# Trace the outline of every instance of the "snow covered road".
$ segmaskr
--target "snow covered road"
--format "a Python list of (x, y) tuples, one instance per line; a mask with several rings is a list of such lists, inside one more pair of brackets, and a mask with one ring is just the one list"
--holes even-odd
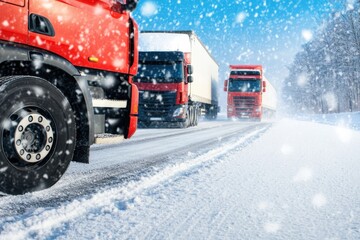
[(65, 177), (51, 189), (22, 196), (6, 196), (0, 198), (0, 239), (193, 239), (360, 239), (360, 233), (360, 167), (359, 154), (360, 132), (339, 127), (291, 120), (283, 120), (276, 123), (247, 123), (222, 121), (201, 123), (199, 127), (186, 129), (141, 129), (133, 139), (118, 145), (92, 147), (91, 163), (87, 165), (72, 163)]

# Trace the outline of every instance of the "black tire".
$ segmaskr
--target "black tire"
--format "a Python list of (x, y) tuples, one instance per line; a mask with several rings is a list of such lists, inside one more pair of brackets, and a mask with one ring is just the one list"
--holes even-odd
[(195, 110), (195, 115), (194, 126), (197, 126), (198, 125), (199, 117), (199, 110), (197, 107)]
[(206, 109), (206, 111), (205, 118), (209, 120), (216, 120), (217, 118), (217, 108), (216, 108), (212, 106)]
[(215, 120), (217, 119), (217, 115), (218, 113), (216, 109), (213, 114), (213, 115), (212, 119)]
[(187, 128), (187, 127), (191, 126), (191, 112), (188, 106), (187, 110), (186, 117), (185, 121), (183, 125), (183, 128)]
[(13, 76), (0, 78), (0, 187), (0, 191), (10, 194), (22, 194), (33, 191), (41, 190), (50, 187), (58, 181), (64, 173), (73, 157), (76, 141), (76, 134), (75, 117), (69, 102), (60, 90), (46, 80), (37, 77), (27, 76)]
[(194, 122), (194, 117), (193, 110), (192, 106), (189, 106), (189, 114), (190, 118), (188, 119), (190, 119), (189, 123), (189, 127), (193, 126)]

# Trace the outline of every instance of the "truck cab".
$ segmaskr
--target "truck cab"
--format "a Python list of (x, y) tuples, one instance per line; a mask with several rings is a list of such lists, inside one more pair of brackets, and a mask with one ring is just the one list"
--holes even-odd
[(139, 124), (149, 126), (151, 122), (164, 123), (176, 123), (180, 124), (186, 122), (186, 117), (188, 97), (186, 93), (188, 92), (188, 83), (192, 81), (190, 76), (191, 70), (191, 66), (186, 58), (184, 53), (176, 51), (172, 52), (139, 52), (139, 64), (138, 73), (134, 78), (134, 82), (137, 86), (139, 90)]
[(193, 31), (141, 31), (139, 39), (139, 61), (140, 65), (138, 74), (133, 78), (140, 91), (139, 106), (139, 125), (145, 126), (156, 125), (182, 127), (197, 126), (201, 114), (210, 119), (215, 119), (219, 110), (218, 103), (218, 65), (205, 46)]
[(228, 118), (250, 119), (254, 119), (259, 120), (262, 118), (262, 96), (263, 92), (266, 92), (266, 83), (263, 78), (262, 70), (262, 66), (258, 65), (248, 65), (250, 66), (240, 65), (242, 66), (230, 65), (230, 75), (229, 79), (225, 80), (224, 85), (224, 90), (228, 92), (227, 97), (227, 114)]

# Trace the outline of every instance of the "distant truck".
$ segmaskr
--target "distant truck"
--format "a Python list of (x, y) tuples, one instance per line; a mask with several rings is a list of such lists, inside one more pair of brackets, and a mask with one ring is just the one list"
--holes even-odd
[(194, 126), (198, 124), (200, 114), (203, 113), (207, 119), (216, 119), (219, 108), (218, 103), (218, 65), (206, 48), (198, 38), (193, 31), (142, 31), (139, 37), (139, 66), (138, 73), (134, 78), (134, 82), (137, 86), (139, 90), (139, 125), (148, 126), (153, 123), (158, 124), (170, 124), (179, 127), (183, 127)]
[(276, 111), (277, 98), (275, 89), (265, 77), (263, 73), (263, 69), (261, 65), (230, 65), (230, 78), (224, 82), (224, 91), (228, 91), (227, 98), (227, 117), (231, 118), (261, 120), (263, 116), (269, 117), (274, 115)]
[(138, 27), (130, 13), (135, 7), (138, 0), (90, 0), (0, 0), (0, 167), (0, 191), (10, 194), (20, 194), (50, 187), (60, 179), (71, 161), (89, 163), (90, 144), (130, 138), (137, 129), (138, 90), (131, 80), (138, 70)]

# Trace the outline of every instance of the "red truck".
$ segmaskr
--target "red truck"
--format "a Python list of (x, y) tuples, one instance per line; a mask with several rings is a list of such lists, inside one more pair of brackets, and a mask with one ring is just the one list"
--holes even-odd
[(218, 103), (218, 65), (205, 46), (193, 31), (142, 31), (139, 37), (139, 68), (138, 73), (134, 78), (134, 83), (139, 87), (139, 125), (145, 126), (158, 125), (175, 126), (184, 128), (197, 125), (202, 114), (208, 119), (216, 119), (219, 108)]
[(138, 59), (138, 26), (129, 13), (136, 7), (136, 0), (14, 0), (0, 0), (0, 175), (0, 191), (9, 194), (18, 194), (48, 188), (57, 182), (64, 173), (71, 161), (88, 163), (90, 144), (99, 143), (106, 139), (116, 140), (131, 137), (137, 129), (138, 91), (131, 78), (137, 73)]
[(264, 115), (271, 116), (276, 112), (276, 94), (275, 90), (268, 80), (265, 77), (263, 73), (263, 69), (261, 65), (230, 65), (230, 78), (224, 82), (224, 91), (228, 91), (227, 98), (227, 114), (228, 118), (247, 119), (251, 119), (260, 121)]

